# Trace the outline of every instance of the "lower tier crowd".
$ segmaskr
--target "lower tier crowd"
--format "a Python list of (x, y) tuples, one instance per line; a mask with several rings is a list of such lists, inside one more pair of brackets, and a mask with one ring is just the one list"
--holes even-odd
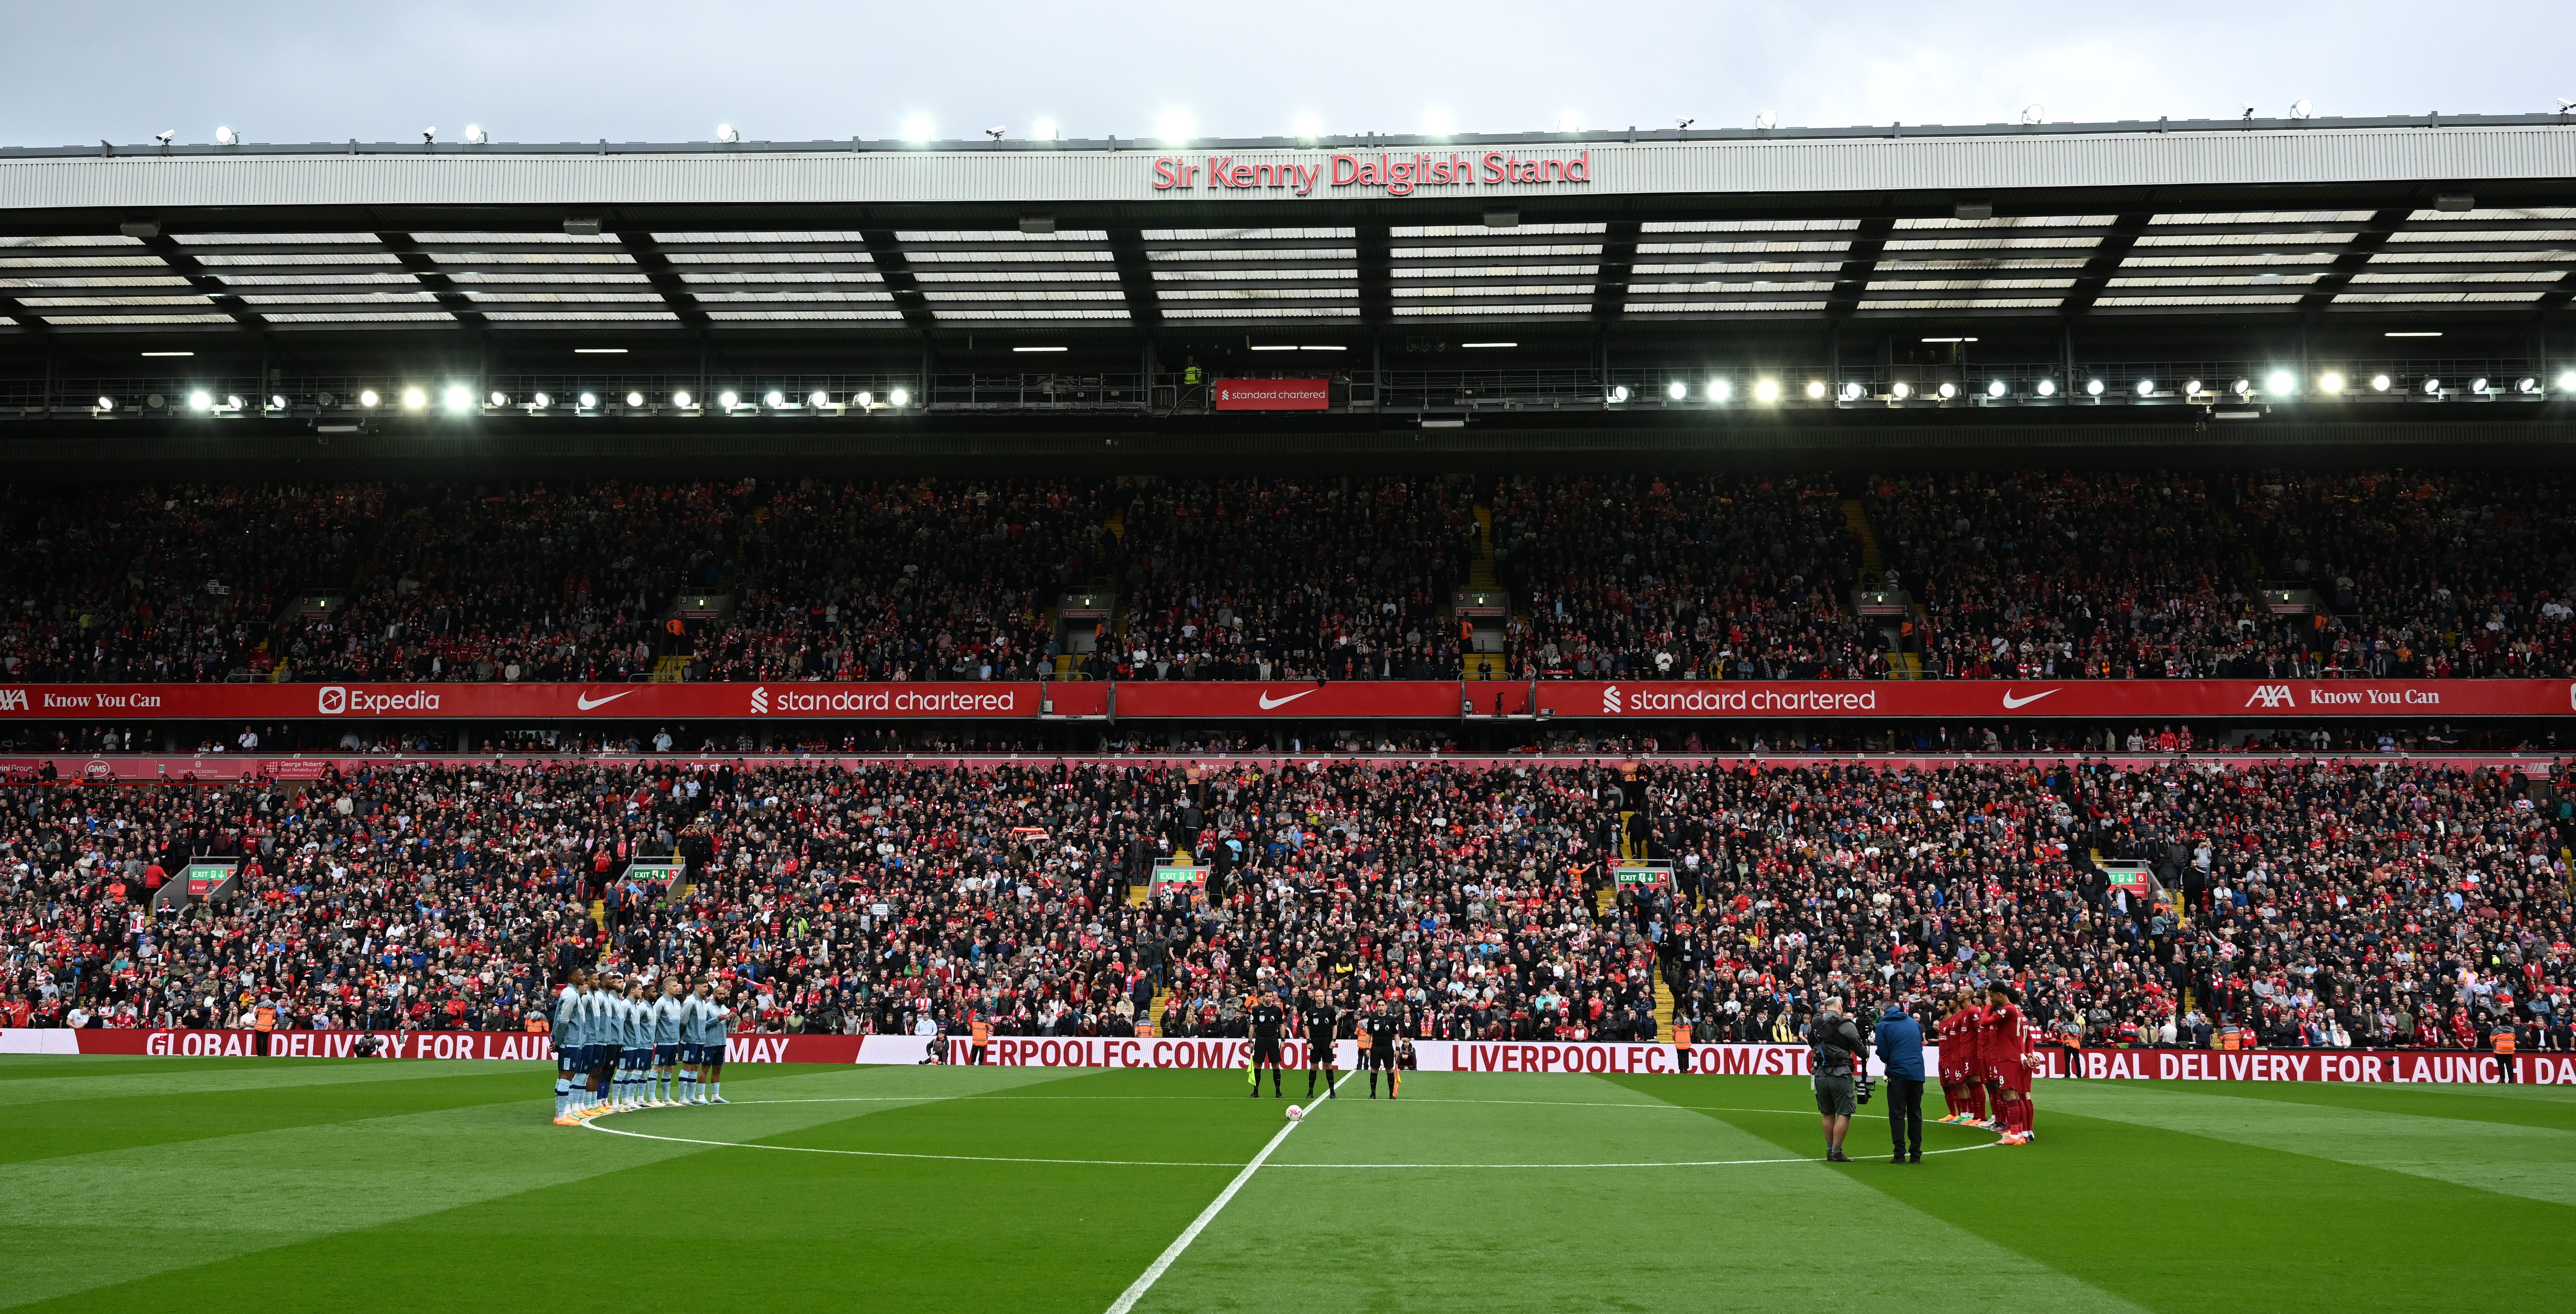
[[(1400, 1002), (1407, 1029), (1424, 1038), (1653, 1039), (1678, 1020), (1699, 1040), (1783, 1040), (1825, 996), (1867, 1005), (1985, 980), (2013, 983), (2034, 1020), (2083, 1044), (2200, 1044), (2235, 1029), (2268, 1046), (2483, 1046), (2507, 1026), (2531, 1049), (2567, 1050), (2573, 965), (2568, 863), (2576, 816), (2541, 774), (2355, 758), (2224, 767), (2180, 759), (2146, 770), (2066, 759), (1940, 767), (1460, 764), (1290, 758), (1260, 769), (1079, 762), (992, 767), (391, 764), (309, 783), (9, 786), (0, 790), (0, 1012), (9, 1026), (234, 1027), (266, 1010), (288, 1028), (519, 1030), (576, 965), (732, 981), (749, 1030), (849, 1033), (988, 1023), (1001, 1034), (1240, 1034), (1248, 992), (1320, 986)], [(239, 857), (238, 893), (194, 902), (165, 888), (195, 855)], [(670, 885), (639, 879), (630, 862), (674, 856), (686, 873)], [(1621, 853), (1669, 865), (1670, 880), (1617, 880)], [(1206, 880), (1140, 887), (1185, 850)], [(2112, 882), (2112, 860), (2147, 863), (2154, 889)]]

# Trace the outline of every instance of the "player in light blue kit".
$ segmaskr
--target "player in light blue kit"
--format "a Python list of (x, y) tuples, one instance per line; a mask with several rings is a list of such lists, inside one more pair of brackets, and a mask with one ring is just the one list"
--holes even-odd
[(580, 1122), (575, 1112), (585, 1104), (583, 1085), (587, 1079), (587, 1056), (583, 1051), (589, 1040), (583, 999), (588, 981), (587, 971), (577, 966), (556, 998), (549, 1022), (558, 1065), (555, 1087), (556, 1125), (572, 1126)]
[(652, 1005), (654, 1080), (647, 1102), (649, 1107), (665, 1107), (682, 1102), (676, 1069), (682, 1049), (683, 1027), (689, 1015), (689, 999), (677, 975), (664, 975), (661, 995)]
[(644, 983), (639, 979), (630, 982), (619, 1005), (624, 1037), (621, 1071), (620, 1111), (643, 1108), (648, 1093), (654, 1057), (655, 1031), (653, 1008)]
[(611, 1111), (613, 1098), (612, 1079), (624, 1042), (617, 1012), (618, 1003), (612, 974), (604, 971), (594, 974), (583, 999), (586, 1032), (589, 1043), (585, 1048), (589, 1078), (588, 1097), (579, 1117), (596, 1117)]
[(698, 987), (700, 1052), (699, 1075), (701, 1090), (698, 1102), (705, 1104), (727, 1104), (721, 1093), (721, 1073), (726, 1054), (727, 1038), (735, 1011), (728, 1005), (731, 989), (703, 983)]

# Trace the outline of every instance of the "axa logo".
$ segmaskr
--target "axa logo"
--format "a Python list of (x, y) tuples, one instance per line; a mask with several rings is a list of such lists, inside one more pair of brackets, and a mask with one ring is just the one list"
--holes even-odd
[(348, 701), (348, 691), (343, 686), (323, 686), (318, 690), (317, 707), (318, 713), (322, 715), (340, 715), (346, 712)]
[(24, 689), (0, 689), (0, 711), (24, 711), (28, 709), (28, 692)]
[(770, 701), (764, 686), (755, 686), (751, 696), (751, 710), (754, 715), (765, 714), (769, 711)]
[(1623, 711), (1623, 697), (1619, 686), (1612, 684), (1604, 687), (1602, 694), (1602, 714), (1607, 715), (1617, 715)]
[(2295, 699), (2289, 686), (2282, 684), (2263, 684), (2256, 687), (2245, 703), (2247, 707), (2260, 706), (2266, 708), (2295, 707)]

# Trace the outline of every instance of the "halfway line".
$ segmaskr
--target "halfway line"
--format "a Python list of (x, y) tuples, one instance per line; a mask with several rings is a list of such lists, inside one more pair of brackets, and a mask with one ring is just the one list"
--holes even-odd
[[(1140, 1300), (1283, 1142), (1303, 1123), (1293, 1120), (1280, 1130), (1223, 1190), (1121, 1295), (1108, 1309), (1107, 1314), (1128, 1314)], [(1332, 1094), (1355, 1073), (1346, 1072), (1329, 1090)], [(1257, 1090), (1257, 1068), (1254, 1082)]]

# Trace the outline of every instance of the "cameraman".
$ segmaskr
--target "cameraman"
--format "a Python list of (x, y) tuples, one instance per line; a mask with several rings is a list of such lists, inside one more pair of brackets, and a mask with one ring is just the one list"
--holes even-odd
[(1921, 1026), (1910, 1017), (1905, 1002), (1893, 1001), (1875, 1029), (1874, 1046), (1885, 1068), (1888, 1101), (1887, 1108), (1893, 1145), (1892, 1163), (1920, 1163), (1921, 1157), (1922, 1119), (1921, 1105), (1925, 1079)]
[(1811, 1050), (1812, 1082), (1823, 1132), (1828, 1146), (1827, 1162), (1851, 1163), (1842, 1147), (1855, 1106), (1855, 1077), (1866, 1056), (1856, 1023), (1843, 1013), (1844, 1001), (1838, 996), (1828, 997), (1808, 1028), (1808, 1039)]

